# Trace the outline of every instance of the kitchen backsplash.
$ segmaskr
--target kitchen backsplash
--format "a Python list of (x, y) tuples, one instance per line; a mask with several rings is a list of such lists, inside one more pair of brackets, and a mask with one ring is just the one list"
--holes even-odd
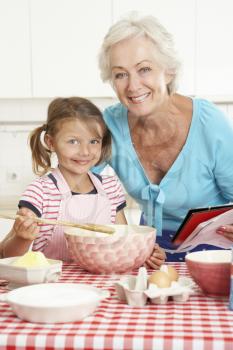
[[(34, 177), (31, 167), (31, 156), (28, 144), (28, 136), (31, 130), (41, 123), (46, 119), (47, 107), (50, 101), (49, 99), (33, 99), (29, 100), (17, 99), (2, 99), (0, 102), (0, 160), (1, 164), (0, 179), (0, 206), (4, 202), (4, 198), (17, 197), (22, 193), (27, 185)], [(93, 98), (92, 101), (98, 105), (100, 109), (102, 109), (109, 105), (113, 104), (116, 100), (109, 98)], [(225, 103), (227, 102), (222, 103), (218, 101), (217, 104), (229, 117), (233, 118), (233, 102)]]

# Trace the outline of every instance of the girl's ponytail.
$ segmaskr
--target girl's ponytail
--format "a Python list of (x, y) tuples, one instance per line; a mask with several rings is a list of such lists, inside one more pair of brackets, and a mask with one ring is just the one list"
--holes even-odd
[(47, 131), (47, 127), (45, 123), (43, 126), (38, 127), (32, 131), (29, 137), (29, 142), (32, 154), (32, 166), (33, 172), (37, 175), (43, 175), (48, 172), (48, 171), (51, 167), (51, 151), (44, 145), (46, 144), (42, 142), (42, 133)]

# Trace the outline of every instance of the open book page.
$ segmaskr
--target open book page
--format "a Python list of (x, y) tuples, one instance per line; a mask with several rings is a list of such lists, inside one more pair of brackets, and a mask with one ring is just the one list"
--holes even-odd
[(216, 229), (223, 225), (233, 224), (233, 209), (230, 210), (207, 221), (200, 223), (196, 228), (176, 250), (176, 252), (184, 252), (193, 249), (197, 246), (201, 244), (208, 244), (227, 249), (232, 247), (233, 242), (219, 234), (216, 233)]

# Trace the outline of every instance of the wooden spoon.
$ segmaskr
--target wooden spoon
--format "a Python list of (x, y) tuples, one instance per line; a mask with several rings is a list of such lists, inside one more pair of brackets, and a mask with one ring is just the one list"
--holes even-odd
[[(79, 228), (86, 230), (87, 230), (109, 234), (113, 234), (115, 231), (114, 229), (105, 225), (93, 224), (82, 224), (74, 223), (66, 221), (56, 220), (45, 219), (31, 216), (33, 217), (27, 217), (29, 218), (35, 222), (40, 223), (51, 225), (67, 226)], [(21, 217), (24, 218), (26, 217), (21, 215), (15, 214), (17, 215), (5, 214), (0, 214), (0, 218), (9, 219), (14, 220)]]

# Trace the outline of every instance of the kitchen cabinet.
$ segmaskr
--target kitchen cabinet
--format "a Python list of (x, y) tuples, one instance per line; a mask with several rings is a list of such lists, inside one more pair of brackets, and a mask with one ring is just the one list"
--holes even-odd
[[(10, 231), (13, 225), (13, 221), (4, 219), (0, 219), (0, 241), (4, 239), (4, 238)], [(15, 214), (15, 213), (16, 212), (12, 213)]]
[(0, 44), (1, 48), (0, 63), (0, 97), (12, 98), (17, 97), (21, 97), (21, 98), (30, 96), (31, 92), (31, 63), (29, 19), (29, 15), (28, 0), (0, 0)]
[(204, 95), (219, 101), (230, 101), (233, 97), (233, 47), (231, 43), (233, 35), (232, 17), (233, 9), (233, 4), (232, 0), (215, 1), (211, 0), (123, 0), (98, 0), (0, 0), (0, 41), (1, 45), (0, 72), (1, 79), (0, 88), (0, 98), (52, 98), (56, 96), (64, 96), (77, 95), (89, 97), (116, 97), (109, 84), (103, 84), (100, 78), (97, 61), (98, 52), (104, 36), (111, 24), (129, 11), (138, 11), (144, 14), (152, 14), (173, 34), (178, 54), (183, 64), (183, 68), (179, 88), (179, 92), (190, 95)]
[(232, 17), (233, 13), (233, 4), (232, 0), (223, 0), (219, 1), (207, 0), (197, 0), (197, 23), (196, 38), (197, 42), (196, 57), (196, 94), (201, 95), (205, 94), (212, 95), (218, 95), (218, 99), (222, 96), (233, 96), (233, 47), (232, 43), (233, 33)]
[(131, 11), (138, 11), (143, 14), (147, 15), (149, 14), (155, 16), (168, 31), (173, 35), (177, 52), (183, 65), (183, 70), (180, 82), (179, 91), (191, 95), (195, 93), (195, 86), (194, 81), (195, 73), (195, 0), (149, 0), (124, 0), (126, 1), (113, 0), (113, 7), (114, 21), (118, 19), (128, 12)]
[(32, 125), (28, 126), (17, 124), (19, 125), (12, 125), (8, 126), (4, 125), (0, 126), (0, 138), (1, 142), (0, 153), (1, 166), (0, 179), (0, 210), (5, 209), (6, 202), (2, 199), (8, 196), (13, 196), (20, 195), (35, 176), (32, 172), (31, 159), (31, 152), (28, 144), (28, 140), (29, 132), (36, 126)]
[(100, 78), (97, 61), (97, 54), (103, 38), (111, 23), (111, 1), (107, 0), (94, 1), (92, 0), (70, 0), (31, 0), (31, 22), (32, 56), (33, 94), (34, 97), (46, 97), (74, 95), (87, 96), (107, 96), (112, 94), (111, 89), (107, 84), (103, 84)]

